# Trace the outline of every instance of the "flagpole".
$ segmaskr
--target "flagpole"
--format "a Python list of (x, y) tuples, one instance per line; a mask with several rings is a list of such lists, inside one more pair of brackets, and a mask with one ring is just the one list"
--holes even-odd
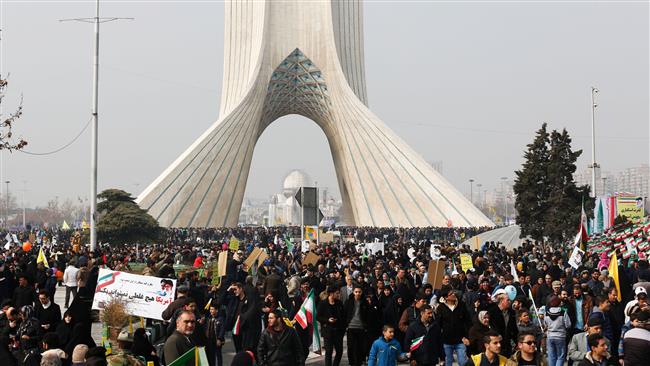
[(318, 189), (317, 182), (315, 182), (316, 196), (315, 221), (316, 219), (316, 232), (317, 246), (320, 247), (319, 234), (320, 223), (318, 219), (319, 215), (319, 193)]
[(301, 211), (301, 253), (302, 251), (302, 246), (304, 242), (304, 190), (302, 186), (300, 188), (301, 205), (300, 203)]

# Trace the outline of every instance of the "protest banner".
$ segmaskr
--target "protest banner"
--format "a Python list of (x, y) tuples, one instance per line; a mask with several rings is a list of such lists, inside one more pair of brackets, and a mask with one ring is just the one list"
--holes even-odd
[(465, 253), (460, 255), (461, 267), (464, 272), (468, 272), (470, 270), (469, 269), (473, 268), (473, 264), (471, 255)]
[(108, 269), (100, 268), (97, 284), (93, 300), (92, 309), (99, 310), (103, 309), (106, 304), (112, 300), (118, 300), (123, 301), (126, 307), (126, 312), (130, 315), (162, 320), (162, 313), (174, 299), (176, 287), (176, 280), (156, 277), (139, 275), (118, 271), (113, 271)]
[(263, 265), (265, 260), (269, 258), (269, 257), (265, 250), (261, 250), (259, 255), (256, 260), (257, 260), (257, 266), (258, 268)]
[(620, 196), (616, 198), (616, 203), (617, 211), (618, 215), (626, 217), (630, 220), (638, 220), (644, 218), (644, 208), (643, 197), (637, 196)]

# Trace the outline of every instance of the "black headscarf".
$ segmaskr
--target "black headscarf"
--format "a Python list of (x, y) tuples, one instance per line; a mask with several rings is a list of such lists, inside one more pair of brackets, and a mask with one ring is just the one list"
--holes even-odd
[(73, 351), (75, 347), (79, 344), (83, 344), (87, 345), (89, 349), (97, 346), (92, 338), (91, 333), (91, 327), (83, 323), (76, 323), (73, 328), (72, 337), (64, 349), (65, 353), (71, 357)]
[(2, 334), (0, 337), (0, 365), (13, 366), (17, 366), (18, 362), (9, 349), (9, 336)]

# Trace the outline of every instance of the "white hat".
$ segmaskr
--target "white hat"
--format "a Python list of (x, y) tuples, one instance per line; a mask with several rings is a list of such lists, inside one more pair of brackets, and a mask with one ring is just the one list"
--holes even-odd
[(635, 289), (635, 297), (642, 293), (647, 295), (647, 292), (645, 288), (641, 286), (640, 286)]

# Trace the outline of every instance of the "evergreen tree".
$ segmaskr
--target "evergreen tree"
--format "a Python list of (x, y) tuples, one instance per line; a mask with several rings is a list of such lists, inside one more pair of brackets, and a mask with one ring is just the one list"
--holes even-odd
[(157, 221), (134, 202), (134, 198), (128, 193), (122, 190), (116, 189), (109, 189), (102, 192), (97, 197), (103, 201), (98, 203), (97, 208), (100, 215), (97, 225), (97, 232), (100, 240), (112, 244), (124, 244), (147, 243), (154, 242), (160, 238), (161, 230)]
[(572, 151), (571, 146), (571, 139), (565, 128), (562, 132), (553, 131), (550, 136), (550, 146), (549, 161), (547, 167), (549, 195), (548, 200), (548, 206), (544, 220), (545, 226), (544, 234), (553, 242), (559, 242), (576, 235), (580, 223), (581, 207), (584, 201), (585, 211), (589, 214), (593, 209), (593, 201), (589, 196), (589, 185), (577, 187), (573, 178), (576, 168), (575, 161), (582, 154), (582, 150)]
[(537, 240), (543, 240), (545, 227), (544, 222), (548, 209), (548, 199), (549, 195), (548, 184), (548, 173), (549, 151), (548, 147), (549, 141), (549, 135), (547, 131), (547, 125), (545, 122), (537, 132), (533, 142), (527, 146), (527, 150), (524, 155), (525, 161), (521, 170), (515, 172), (516, 178), (513, 186), (513, 190), (516, 196), (515, 204), (515, 208), (517, 212), (517, 223), (520, 225), (522, 237), (529, 236)]

